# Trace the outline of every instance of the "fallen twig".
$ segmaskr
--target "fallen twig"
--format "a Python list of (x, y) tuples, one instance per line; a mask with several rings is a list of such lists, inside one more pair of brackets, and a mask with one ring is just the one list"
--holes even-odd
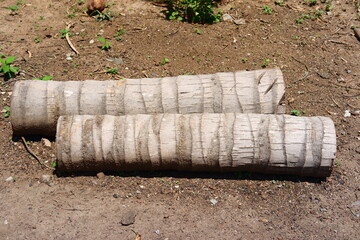
[(54, 168), (48, 166), (44, 163), (40, 161), (40, 160), (32, 151), (28, 146), (26, 142), (26, 139), (23, 137), (21, 137), (21, 138), (26, 149), (29, 153), (29, 154), (35, 158), (40, 165), (46, 167), (48, 169), (54, 170)]
[(309, 71), (310, 73), (309, 69), (305, 63), (304, 63), (292, 56), (293, 59), (299, 63), (305, 66), (306, 69), (308, 73)]
[(341, 108), (339, 104), (337, 103), (333, 97), (331, 97), (331, 99), (338, 108)]
[(329, 39), (331, 40), (328, 40), (329, 42), (337, 44), (341, 44), (350, 46), (351, 44), (345, 42), (333, 40)]
[(31, 58), (32, 57), (32, 53), (28, 50), (26, 51), (28, 54), (29, 58)]
[(311, 74), (308, 73), (310, 72), (305, 72), (302, 78), (299, 79), (294, 81), (294, 83), (300, 82), (300, 81), (304, 80), (310, 76)]
[[(79, 53), (70, 40), (69, 34), (68, 31), (65, 35), (65, 37), (67, 41), (67, 42), (72, 50), (77, 54), (79, 55)], [(67, 27), (67, 29), (71, 29), (69, 28), (74, 24), (70, 23)]]

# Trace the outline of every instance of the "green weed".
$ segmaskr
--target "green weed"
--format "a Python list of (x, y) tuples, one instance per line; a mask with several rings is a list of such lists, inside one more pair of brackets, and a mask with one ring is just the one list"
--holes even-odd
[(38, 37), (40, 36), (36, 36), (34, 39), (35, 43), (40, 43), (41, 41), (42, 40)]
[(204, 24), (208, 23), (211, 24), (216, 23), (221, 21), (221, 9), (214, 10), (218, 5), (218, 1), (212, 0), (164, 0), (168, 5), (168, 10), (166, 11), (166, 15), (167, 19), (172, 20), (186, 21), (190, 23), (200, 23)]
[(4, 59), (2, 58), (0, 58), (0, 73), (3, 73), (5, 79), (9, 79), (15, 77), (15, 76), (19, 71), (19, 69), (15, 67), (13, 67), (10, 65), (14, 62), (15, 58), (14, 56), (10, 56)]
[(7, 118), (11, 115), (11, 112), (10, 107), (6, 107), (4, 108), (6, 112), (5, 111), (4, 117)]
[(273, 9), (268, 6), (267, 7), (266, 5), (262, 7), (263, 13), (266, 14), (272, 15), (271, 14), (273, 13)]
[(55, 161), (57, 160), (53, 161), (51, 165), (52, 165), (53, 168), (56, 168), (57, 166), (57, 161)]
[(262, 68), (266, 68), (270, 62), (272, 60), (268, 59), (264, 59), (264, 61), (262, 65), (261, 64)]
[(103, 50), (108, 51), (111, 47), (111, 45), (112, 43), (108, 41), (104, 38), (103, 37), (99, 37), (98, 40), (99, 41), (103, 43), (101, 46), (98, 47), (101, 48)]
[(165, 65), (171, 62), (170, 61), (169, 59), (164, 57), (162, 61), (160, 63), (161, 65)]
[(114, 36), (115, 40), (119, 41), (123, 39), (122, 38), (121, 36), (125, 34), (127, 32), (123, 29), (121, 28), (117, 30), (119, 31), (118, 32), (114, 34)]
[(296, 116), (300, 116), (301, 114), (302, 113), (298, 110), (293, 110), (289, 113), (292, 115)]
[(70, 29), (68, 28), (65, 29), (63, 29), (59, 31), (61, 34), (61, 39), (62, 39), (66, 38), (66, 34), (68, 34), (70, 38), (72, 36), (74, 35), (71, 33), (70, 34)]
[(203, 31), (202, 31), (198, 28), (194, 28), (194, 30), (198, 35), (199, 33), (199, 35), (203, 33)]
[(101, 12), (97, 10), (92, 13), (90, 13), (90, 15), (95, 17), (97, 21), (101, 22), (105, 20), (106, 20), (110, 21), (113, 17), (110, 11), (106, 12)]
[(33, 80), (39, 80), (46, 81), (54, 79), (53, 78), (53, 76), (45, 76), (41, 78), (33, 78)]
[(275, 0), (275, 4), (281, 6), (283, 6), (285, 2), (286, 1), (288, 0)]
[(114, 74), (118, 74), (118, 69), (116, 68), (107, 68), (106, 71), (108, 73)]
[(315, 6), (317, 4), (317, 0), (304, 0), (304, 3), (308, 4), (310, 6)]
[(13, 5), (6, 8), (14, 12), (18, 10), (19, 10), (19, 6), (15, 5)]

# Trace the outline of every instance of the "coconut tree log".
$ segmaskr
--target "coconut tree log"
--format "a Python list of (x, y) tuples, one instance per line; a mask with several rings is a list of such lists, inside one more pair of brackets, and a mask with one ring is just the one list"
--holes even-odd
[(334, 124), (330, 118), (322, 117), (297, 117), (286, 115), (245, 114), (235, 113), (205, 113), (203, 114), (158, 114), (148, 115), (144, 114), (119, 116), (102, 115), (94, 116), (87, 115), (61, 116), (58, 120), (56, 142), (58, 166), (59, 170), (72, 172), (85, 171), (119, 171), (142, 170), (228, 171), (246, 171), (317, 176), (329, 176), (335, 156), (336, 148), (336, 138)]
[(281, 102), (284, 95), (284, 81), (280, 69), (267, 69), (265, 70), (232, 72), (228, 73), (218, 73), (210, 75), (191, 75), (174, 77), (133, 79), (98, 81), (91, 80), (83, 81), (69, 81), (65, 82), (30, 80), (17, 82), (14, 87), (11, 105), (13, 130), (15, 135), (44, 135), (55, 136), (56, 124), (58, 117), (64, 115), (102, 115), (106, 114), (111, 115), (163, 113), (201, 113), (205, 112), (214, 113), (236, 112), (243, 113), (262, 113), (266, 114), (277, 113), (284, 113), (285, 109)]

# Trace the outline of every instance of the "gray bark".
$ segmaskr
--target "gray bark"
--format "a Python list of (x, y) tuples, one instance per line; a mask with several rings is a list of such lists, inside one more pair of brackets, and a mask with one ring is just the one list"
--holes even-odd
[(336, 137), (334, 124), (330, 118), (322, 117), (297, 117), (286, 115), (245, 114), (235, 113), (217, 114), (213, 112), (202, 114), (166, 114), (113, 116), (107, 115), (98, 116), (82, 115), (59, 117), (56, 140), (58, 165), (60, 171), (117, 171), (140, 170), (176, 170), (199, 171), (253, 171), (257, 172), (321, 176), (329, 176), (331, 171), (336, 151)]
[(96, 81), (92, 80), (82, 81), (68, 81), (64, 82), (31, 80), (17, 82), (14, 87), (11, 104), (13, 130), (15, 135), (44, 135), (55, 136), (56, 124), (58, 117), (64, 115), (101, 115), (105, 114), (118, 116), (128, 114), (177, 113), (225, 113), (229, 112), (270, 114), (277, 113), (285, 113), (285, 108), (281, 101), (284, 95), (284, 81), (280, 69), (267, 69), (265, 70), (218, 73), (211, 75), (195, 75), (160, 78), (128, 79), (115, 81)]

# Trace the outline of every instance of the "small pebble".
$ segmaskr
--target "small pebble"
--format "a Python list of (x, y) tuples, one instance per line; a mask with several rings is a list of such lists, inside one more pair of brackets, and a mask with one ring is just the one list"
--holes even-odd
[(142, 185), (138, 186), (142, 189), (144, 189), (146, 187)]
[(70, 61), (73, 60), (72, 57), (66, 57), (66, 60)]
[(160, 235), (160, 230), (155, 230), (155, 233), (158, 235)]
[(350, 117), (351, 115), (351, 114), (350, 110), (345, 110), (344, 117)]
[(4, 223), (4, 225), (7, 225), (8, 224), (8, 220), (5, 220)]
[(9, 182), (15, 182), (15, 178), (11, 176), (9, 177), (4, 181)]
[(49, 183), (50, 182), (52, 177), (49, 175), (42, 175), (40, 182), (45, 183)]
[(223, 14), (222, 18), (223, 16), (223, 21), (227, 21), (232, 22), (234, 19), (231, 15), (227, 14)]
[(129, 211), (124, 214), (122, 218), (121, 223), (123, 226), (127, 226), (133, 224), (135, 222), (136, 212), (131, 210)]
[(52, 147), (50, 146), (52, 146), (50, 141), (48, 139), (44, 138), (41, 139), (41, 140), (44, 146), (50, 148)]
[(99, 172), (98, 174), (97, 172), (97, 177), (100, 179), (104, 178), (106, 176), (103, 172)]
[(215, 205), (219, 202), (215, 199), (210, 199), (210, 201), (212, 205)]
[(91, 44), (95, 43), (94, 42), (94, 40), (92, 39), (88, 42)]

